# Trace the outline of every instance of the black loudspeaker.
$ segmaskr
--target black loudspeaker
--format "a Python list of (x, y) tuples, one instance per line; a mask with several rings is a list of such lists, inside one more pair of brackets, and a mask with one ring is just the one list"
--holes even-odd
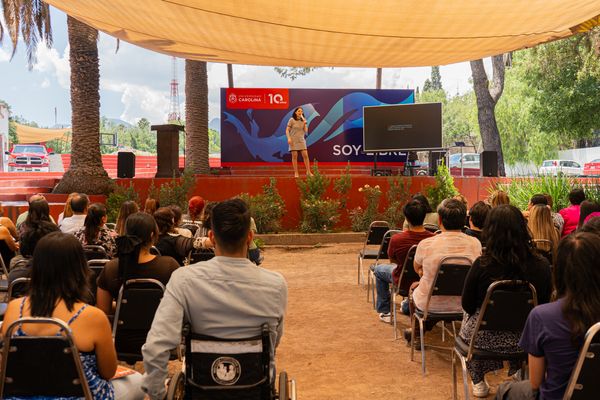
[(481, 170), (482, 176), (487, 177), (498, 177), (498, 156), (496, 151), (483, 151), (481, 154)]
[(429, 154), (429, 172), (431, 176), (434, 176), (437, 172), (438, 166), (440, 165), (441, 161), (445, 156), (446, 154), (445, 152), (437, 151), (431, 151)]
[(117, 169), (117, 176), (120, 178), (133, 178), (135, 175), (135, 154), (132, 152), (118, 152)]

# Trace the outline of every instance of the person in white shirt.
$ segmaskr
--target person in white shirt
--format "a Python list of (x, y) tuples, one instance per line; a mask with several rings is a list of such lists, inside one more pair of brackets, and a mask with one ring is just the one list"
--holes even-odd
[(78, 193), (73, 195), (70, 201), (70, 205), (73, 212), (73, 215), (62, 220), (59, 226), (60, 230), (64, 233), (68, 233), (73, 234), (82, 228), (84, 224), (87, 213), (88, 208), (89, 200), (87, 195), (82, 193)]

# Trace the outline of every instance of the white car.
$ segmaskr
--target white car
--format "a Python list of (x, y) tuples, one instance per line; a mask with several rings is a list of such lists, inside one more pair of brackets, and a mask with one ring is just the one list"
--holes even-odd
[(571, 160), (544, 160), (539, 170), (539, 175), (548, 175), (557, 176), (561, 175), (570, 176), (581, 176), (583, 173), (583, 168), (578, 162)]

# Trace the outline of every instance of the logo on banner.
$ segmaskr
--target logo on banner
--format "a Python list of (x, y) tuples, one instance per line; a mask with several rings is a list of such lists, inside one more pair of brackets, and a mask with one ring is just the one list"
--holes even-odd
[(228, 88), (226, 92), (227, 108), (236, 109), (285, 109), (289, 108), (289, 94), (288, 89), (265, 89), (243, 88)]

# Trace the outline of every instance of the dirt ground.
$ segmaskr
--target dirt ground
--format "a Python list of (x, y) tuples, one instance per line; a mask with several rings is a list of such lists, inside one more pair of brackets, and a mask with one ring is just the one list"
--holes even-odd
[[(410, 361), (409, 349), (402, 338), (394, 340), (393, 326), (379, 321), (371, 303), (366, 302), (366, 290), (356, 284), (357, 254), (362, 245), (354, 244), (339, 244), (313, 248), (267, 248), (263, 267), (282, 273), (288, 282), (289, 296), (283, 339), (277, 350), (277, 366), (279, 371), (284, 370), (297, 381), (298, 398), (302, 400), (353, 399), (452, 399), (451, 357), (449, 351), (426, 350), (426, 360), (427, 372), (424, 378), (421, 373), (420, 352), (415, 352), (415, 362)], [(445, 343), (441, 342), (441, 332), (438, 327), (426, 335), (426, 342), (449, 346), (454, 342), (447, 338)], [(506, 375), (488, 375), (491, 391), (489, 398), (493, 398), (497, 385)], [(399, 324), (401, 330), (410, 325), (408, 317), (400, 316)], [(460, 374), (458, 378), (459, 397), (461, 398), (462, 382)]]

